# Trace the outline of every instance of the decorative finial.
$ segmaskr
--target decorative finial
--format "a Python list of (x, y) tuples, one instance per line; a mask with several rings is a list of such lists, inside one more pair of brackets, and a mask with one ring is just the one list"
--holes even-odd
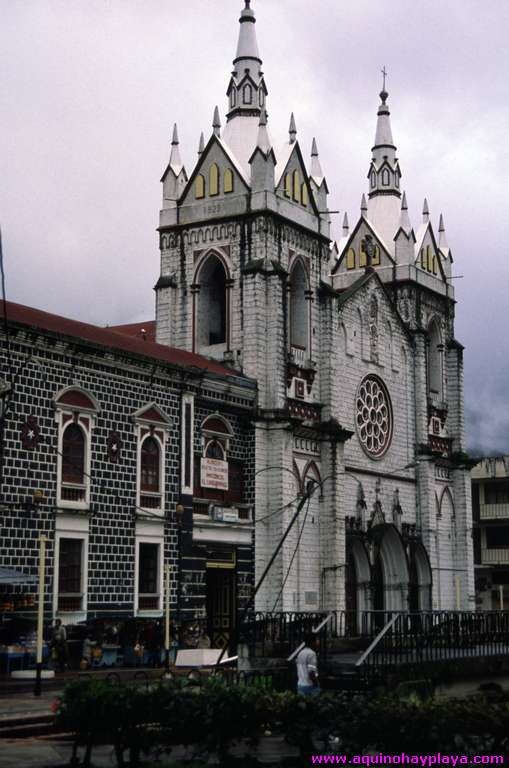
[(429, 221), (429, 210), (428, 203), (426, 198), (424, 198), (422, 214), (423, 216), (423, 222), (426, 223)]
[(344, 237), (348, 236), (349, 230), (349, 225), (348, 216), (346, 212), (345, 211), (343, 222), (343, 235)]
[(408, 208), (406, 194), (405, 190), (403, 193), (401, 206), (401, 210), (407, 210)]
[(364, 216), (367, 211), (367, 204), (365, 195), (363, 193), (361, 201), (361, 214)]
[(202, 131), (201, 133), (199, 142), (198, 153), (199, 156), (203, 153), (204, 149), (204, 135)]
[(388, 94), (386, 90), (386, 81), (387, 73), (385, 65), (384, 66), (381, 70), (381, 72), (383, 76), (383, 83), (382, 90), (379, 95), (382, 101), (382, 104), (385, 105), (388, 97)]
[(311, 156), (314, 157), (318, 157), (318, 152), (316, 140), (317, 139), (313, 138), (312, 143)]
[(179, 143), (177, 127), (177, 125), (175, 122), (173, 129), (173, 133), (171, 145), (178, 145)]
[(445, 232), (445, 227), (444, 223), (443, 216), (444, 215), (440, 214), (439, 223), (439, 232)]
[(296, 139), (296, 136), (297, 132), (295, 120), (293, 112), (291, 114), (289, 129), (290, 143), (294, 143)]
[(214, 130), (214, 134), (218, 137), (220, 137), (221, 120), (220, 122), (220, 120), (218, 107), (217, 104), (214, 110), (213, 121), (212, 125)]
[(251, 0), (245, 0), (245, 9), (249, 10), (250, 8), (250, 4)]

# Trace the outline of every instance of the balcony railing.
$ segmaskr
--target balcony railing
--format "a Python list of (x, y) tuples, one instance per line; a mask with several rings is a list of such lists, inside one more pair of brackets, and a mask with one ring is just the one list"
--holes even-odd
[(481, 549), (481, 563), (484, 565), (504, 565), (509, 564), (509, 548), (495, 548), (491, 549)]
[(78, 502), (82, 502), (86, 501), (86, 486), (79, 484), (73, 484), (61, 483), (61, 501)]
[(83, 602), (83, 593), (58, 593), (58, 612), (76, 612), (82, 610)]
[(160, 610), (160, 598), (159, 594), (149, 593), (151, 594), (139, 594), (138, 599), (138, 610), (142, 611), (147, 610)]
[(159, 510), (161, 509), (161, 494), (159, 493), (142, 492), (140, 495), (140, 506), (142, 509)]
[(480, 504), (480, 520), (489, 519), (494, 519), (509, 518), (509, 503), (499, 503), (495, 504)]

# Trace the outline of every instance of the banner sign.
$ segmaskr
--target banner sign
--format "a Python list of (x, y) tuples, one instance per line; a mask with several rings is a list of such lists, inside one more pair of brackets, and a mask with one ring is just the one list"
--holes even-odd
[(205, 488), (211, 488), (219, 490), (228, 490), (228, 462), (222, 460), (209, 458), (201, 458), (201, 486)]

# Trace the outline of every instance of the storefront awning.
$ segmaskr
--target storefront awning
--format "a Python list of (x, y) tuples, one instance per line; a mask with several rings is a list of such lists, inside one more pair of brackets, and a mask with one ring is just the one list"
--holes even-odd
[(4, 567), (0, 566), (0, 585), (7, 585), (12, 586), (37, 583), (37, 577), (23, 573), (14, 569)]

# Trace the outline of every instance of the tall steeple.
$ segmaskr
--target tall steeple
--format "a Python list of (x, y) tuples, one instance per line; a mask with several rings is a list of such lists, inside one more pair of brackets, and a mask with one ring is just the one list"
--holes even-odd
[(249, 159), (257, 143), (258, 130), (260, 115), (266, 104), (267, 90), (261, 68), (262, 62), (259, 53), (255, 26), (256, 22), (254, 11), (251, 7), (251, 0), (244, 0), (245, 5), (240, 14), (240, 27), (237, 48), (227, 92), (229, 110), (227, 114), (227, 120), (222, 137), (249, 177)]

